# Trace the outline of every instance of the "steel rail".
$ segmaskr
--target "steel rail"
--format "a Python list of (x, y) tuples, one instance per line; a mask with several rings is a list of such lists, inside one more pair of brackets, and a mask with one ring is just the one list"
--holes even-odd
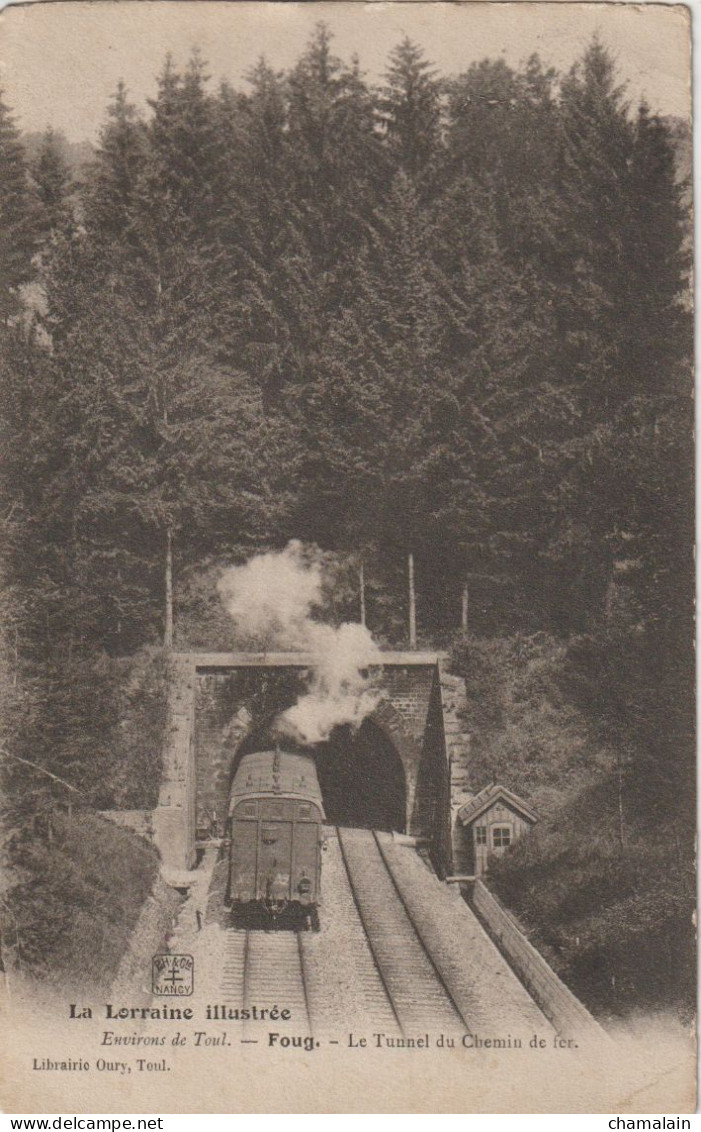
[(377, 831), (372, 830), (373, 838), (388, 875), (409, 923), (441, 986), (459, 1019), (466, 1028), (466, 1033), (471, 1033), (470, 1027), (460, 1007), (456, 1001), (419, 928), (408, 906), (378, 837)]
[(352, 876), (343, 841), (341, 827), (336, 827), (341, 856), (354, 902), (376, 970), (395, 1020), (401, 1034), (406, 1036), (402, 1022), (397, 1010), (371, 937), (371, 935)]
[(314, 1025), (310, 1003), (309, 987), (308, 986), (306, 962), (304, 953), (303, 934), (301, 931), (296, 931), (297, 946), (300, 970), (300, 974), (308, 1025), (311, 1034), (314, 1035)]

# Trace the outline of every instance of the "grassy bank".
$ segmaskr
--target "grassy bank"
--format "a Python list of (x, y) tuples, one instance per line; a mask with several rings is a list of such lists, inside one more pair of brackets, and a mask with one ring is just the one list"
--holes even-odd
[(158, 870), (158, 854), (154, 847), (130, 831), (116, 827), (107, 820), (90, 813), (54, 816), (50, 837), (17, 836), (9, 848), (10, 860), (14, 865), (18, 882), (4, 897), (3, 936), (6, 958), (22, 973), (58, 986), (66, 994), (71, 987), (87, 991), (108, 987), (116, 972), (144, 903), (151, 892)]
[(5, 965), (19, 968), (25, 975), (67, 986), (95, 987), (110, 984), (158, 871), (158, 855), (154, 847), (128, 830), (120, 829), (94, 812), (101, 809), (149, 809), (157, 803), (167, 722), (168, 663), (161, 649), (146, 647), (129, 657), (80, 654), (11, 689), (5, 721), (16, 755), (3, 761), (3, 887), (0, 916)]

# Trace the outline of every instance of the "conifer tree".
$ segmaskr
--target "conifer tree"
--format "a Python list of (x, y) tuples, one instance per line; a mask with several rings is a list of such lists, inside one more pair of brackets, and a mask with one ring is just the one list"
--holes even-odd
[(455, 408), (446, 414), (443, 437), (436, 438), (430, 474), (435, 513), (464, 573), (476, 574), (499, 588), (501, 605), (523, 601), (531, 577), (536, 593), (539, 581), (534, 577), (533, 560), (548, 524), (547, 491), (557, 473), (553, 463), (559, 439), (570, 423), (570, 410), (559, 394), (551, 361), (552, 323), (539, 277), (532, 267), (510, 263), (510, 249), (501, 247), (503, 229), (493, 194), (471, 178), (463, 175), (447, 190), (435, 210), (433, 252), (444, 294), (444, 331), (450, 371), (445, 386)]
[(624, 237), (627, 249), (627, 283), (621, 312), (621, 348), (633, 396), (654, 396), (688, 392), (688, 363), (692, 347), (688, 295), (689, 254), (685, 242), (684, 210), (682, 203), (683, 186), (678, 179), (673, 146), (668, 125), (643, 102), (639, 107), (634, 133), (628, 202), (628, 223)]
[(613, 60), (597, 38), (563, 81), (560, 100), (559, 190), (562, 206), (560, 316), (565, 349), (561, 364), (572, 372), (586, 421), (592, 422), (619, 406), (628, 394), (626, 375), (616, 366), (621, 302), (628, 286), (625, 237), (628, 209), (633, 137), (622, 88), (617, 87)]
[(268, 406), (278, 403), (285, 387), (299, 382), (304, 370), (305, 357), (323, 331), (320, 297), (324, 282), (315, 267), (305, 232), (311, 213), (295, 191), (288, 123), (288, 88), (284, 79), (261, 60), (250, 76), (251, 92), (241, 103), (241, 147), (234, 157), (232, 189), (225, 208), (233, 238), (227, 241), (227, 253), (232, 283), (225, 297), (230, 351), (245, 367), (262, 390)]
[(72, 187), (69, 168), (61, 150), (59, 138), (52, 129), (48, 128), (43, 135), (41, 146), (38, 156), (32, 167), (32, 173), (39, 205), (38, 218), (39, 226), (45, 240), (53, 234), (62, 231), (72, 221), (72, 211), (69, 199)]
[(689, 338), (685, 330), (683, 233), (679, 186), (675, 182), (671, 152), (663, 125), (652, 123), (643, 107), (636, 123), (630, 119), (610, 56), (597, 40), (563, 83), (559, 120), (560, 139), (555, 224), (558, 251), (547, 263), (550, 279), (550, 304), (556, 323), (553, 351), (559, 388), (577, 409), (559, 443), (559, 476), (551, 494), (553, 524), (545, 555), (554, 571), (555, 592), (570, 595), (564, 625), (581, 627), (593, 613), (604, 607), (622, 560), (632, 561), (649, 537), (655, 542), (643, 513), (650, 515), (651, 494), (641, 495), (639, 448), (645, 446), (653, 468), (660, 462), (655, 453), (661, 417), (669, 423), (669, 394), (682, 385)]
[(447, 84), (447, 119), (446, 162), (452, 176), (472, 178), (482, 189), (492, 193), (501, 249), (510, 262), (521, 269), (545, 271), (557, 247), (555, 228), (558, 205), (554, 181), (557, 117), (554, 88), (556, 72), (545, 68), (535, 54), (527, 62), (523, 70), (515, 71), (502, 60), (484, 60)]
[(430, 227), (422, 213), (414, 186), (406, 174), (398, 172), (385, 205), (377, 210), (373, 228), (358, 262), (357, 299), (331, 325), (305, 399), (308, 428), (304, 431), (312, 459), (307, 474), (322, 490), (317, 507), (331, 545), (342, 545), (344, 539), (372, 542), (384, 538), (408, 551), (414, 541), (428, 536), (424, 523), (430, 525), (430, 508), (422, 476), (430, 420), (436, 398), (442, 397), (443, 359), (442, 301), (430, 255)]
[(143, 135), (119, 95), (87, 192), (91, 208), (88, 232), (55, 253), (48, 276), (54, 358), (64, 411), (72, 416), (70, 455), (77, 552), (75, 570), (87, 592), (83, 613), (92, 633), (120, 651), (150, 637), (165, 623), (165, 641), (172, 639), (173, 576), (195, 558), (264, 530), (277, 511), (266, 495), (267, 476), (276, 476), (268, 455), (285, 449), (263, 419), (260, 390), (247, 384), (240, 369), (222, 366), (218, 327), (232, 305), (221, 286), (232, 252), (222, 241), (216, 195), (222, 189), (215, 108), (204, 88), (203, 65), (195, 58), (183, 78), (168, 64), (162, 76), (153, 121)]
[(0, 261), (2, 265), (2, 280), (0, 284), (0, 320), (6, 324), (21, 307), (21, 287), (33, 277), (32, 259), (37, 247), (36, 204), (30, 187), (25, 153), (11, 111), (0, 96)]
[(87, 225), (94, 239), (111, 245), (114, 252), (119, 244), (130, 237), (130, 231), (135, 219), (134, 211), (137, 190), (145, 159), (146, 149), (146, 130), (135, 108), (129, 101), (125, 85), (121, 80), (107, 111), (107, 120), (101, 131), (100, 141), (95, 160), (89, 169), (84, 200)]
[(300, 60), (289, 76), (289, 109), (288, 113), (290, 189), (298, 206), (306, 243), (327, 282), (328, 302), (333, 310), (342, 302), (351, 271), (349, 263), (360, 246), (383, 183), (387, 183), (386, 163), (375, 128), (372, 100), (356, 59), (349, 69), (332, 53), (330, 34), (324, 24), (320, 24)]
[(385, 129), (388, 148), (394, 162), (407, 174), (426, 187), (430, 184), (431, 174), (441, 152), (441, 101), (440, 86), (431, 63), (426, 60), (420, 47), (405, 37), (390, 54), (385, 85), (379, 100), (380, 116)]

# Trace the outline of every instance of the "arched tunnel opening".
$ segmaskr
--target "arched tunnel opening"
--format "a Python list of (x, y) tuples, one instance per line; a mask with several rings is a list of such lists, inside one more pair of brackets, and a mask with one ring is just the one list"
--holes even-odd
[(403, 764), (394, 746), (381, 729), (371, 721), (366, 720), (356, 732), (350, 726), (339, 726), (334, 729), (329, 740), (316, 746), (315, 753), (318, 776), (328, 823), (335, 825), (403, 832), (406, 826), (406, 785)]
[(406, 785), (404, 767), (392, 742), (374, 722), (366, 719), (357, 731), (347, 725), (335, 727), (328, 740), (308, 748), (276, 730), (276, 716), (267, 719), (250, 731), (239, 748), (230, 770), (230, 782), (244, 754), (275, 748), (311, 754), (314, 758), (328, 824), (389, 831), (406, 832)]

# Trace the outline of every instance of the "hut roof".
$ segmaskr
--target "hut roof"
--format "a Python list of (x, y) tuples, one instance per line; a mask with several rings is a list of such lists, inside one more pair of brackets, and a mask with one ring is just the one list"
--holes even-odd
[(514, 793), (501, 785), (492, 783), (475, 795), (458, 810), (458, 818), (463, 825), (471, 824), (493, 805), (500, 800), (512, 809), (520, 813), (528, 822), (533, 823), (538, 822), (538, 815), (527, 803)]

